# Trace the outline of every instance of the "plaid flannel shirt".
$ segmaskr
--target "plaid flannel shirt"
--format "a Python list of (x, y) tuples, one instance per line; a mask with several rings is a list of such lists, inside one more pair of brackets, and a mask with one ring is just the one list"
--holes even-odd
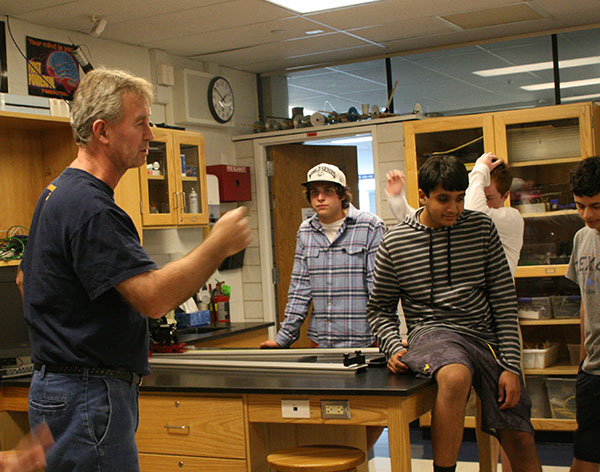
[(283, 346), (288, 346), (298, 339), (300, 328), (308, 313), (309, 305), (314, 302), (307, 336), (321, 347), (359, 348), (369, 346), (375, 342), (366, 317), (366, 306), (373, 284), (373, 275), (376, 252), (385, 231), (384, 222), (377, 216), (365, 211), (361, 211), (350, 205), (345, 218), (334, 239), (331, 243), (325, 234), (317, 214), (301, 223), (298, 233), (294, 262), (285, 314), (285, 319), (274, 341)]

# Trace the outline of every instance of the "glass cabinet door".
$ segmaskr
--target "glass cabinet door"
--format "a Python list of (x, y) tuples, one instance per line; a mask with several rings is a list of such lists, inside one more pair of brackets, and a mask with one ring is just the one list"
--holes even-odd
[(569, 172), (583, 158), (593, 155), (595, 143), (590, 134), (592, 127), (590, 104), (574, 104), (498, 113), (494, 118), (498, 157), (507, 161), (512, 167), (514, 176), (511, 190), (510, 205), (520, 211), (525, 221), (524, 241), (518, 271), (522, 275), (537, 270), (533, 266), (538, 266), (539, 276), (557, 271), (563, 273), (566, 268), (555, 266), (567, 264), (571, 253), (573, 236), (584, 224), (577, 214), (569, 182)]
[(151, 142), (147, 162), (146, 169), (141, 168), (142, 198), (142, 214), (144, 226), (163, 225), (171, 225), (176, 223), (176, 210), (178, 201), (174, 181), (174, 171), (170, 158), (172, 141), (167, 133), (154, 129), (155, 139)]
[(493, 116), (489, 114), (458, 116), (439, 118), (431, 118), (420, 121), (406, 122), (404, 126), (405, 132), (405, 151), (407, 186), (407, 199), (413, 207), (419, 207), (418, 192), (418, 170), (429, 157), (442, 154), (451, 154), (461, 159), (469, 170), (480, 155), (489, 151), (493, 151), (494, 141)]
[(174, 140), (175, 158), (179, 160), (180, 166), (177, 170), (178, 216), (178, 224), (191, 225), (208, 224), (208, 208), (206, 194), (206, 173), (203, 137), (197, 134), (183, 133), (176, 133)]

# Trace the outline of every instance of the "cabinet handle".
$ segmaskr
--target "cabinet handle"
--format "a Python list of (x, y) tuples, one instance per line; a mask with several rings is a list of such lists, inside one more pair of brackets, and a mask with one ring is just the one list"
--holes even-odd
[(184, 467), (184, 463), (183, 461), (179, 461), (178, 464), (179, 467), (182, 468)]
[(182, 210), (185, 212), (185, 207), (186, 199), (185, 197), (186, 193), (184, 192), (182, 192), (181, 195), (182, 198), (181, 205)]
[(166, 429), (171, 429), (184, 430), (188, 429), (189, 431), (190, 426), (188, 425), (183, 425), (179, 426), (166, 424), (164, 427)]
[(175, 205), (174, 209), (178, 209), (179, 208), (178, 205), (179, 201), (178, 200), (178, 192), (173, 192), (174, 197)]

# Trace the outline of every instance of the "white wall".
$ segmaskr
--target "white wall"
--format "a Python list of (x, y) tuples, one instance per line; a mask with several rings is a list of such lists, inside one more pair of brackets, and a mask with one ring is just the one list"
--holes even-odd
[[(11, 30), (19, 48), (26, 53), (26, 36), (82, 46), (93, 67), (120, 68), (147, 79), (157, 85), (156, 66), (160, 64), (172, 65), (175, 69), (185, 68), (225, 76), (230, 82), (234, 90), (236, 106), (235, 127), (209, 126), (195, 127), (185, 126), (188, 130), (200, 132), (205, 136), (206, 165), (221, 164), (236, 164), (232, 136), (251, 132), (251, 124), (257, 119), (258, 101), (255, 75), (207, 63), (203, 63), (172, 55), (165, 52), (106, 40), (77, 32), (56, 29), (29, 23), (10, 18)], [(187, 229), (144, 230), (144, 245), (152, 257), (161, 265), (184, 255), (203, 240), (202, 228), (185, 228)], [(28, 92), (26, 62), (12, 42), (6, 25), (8, 84), (10, 94), (26, 96)], [(230, 305), (233, 321), (245, 321), (242, 269), (217, 274), (209, 279), (214, 282), (215, 276), (233, 287)], [(152, 121), (159, 123), (163, 122), (173, 125), (173, 87), (159, 86), (157, 90), (160, 97), (152, 107)], [(232, 208), (234, 204), (223, 204), (222, 212)], [(6, 18), (0, 15), (0, 19), (6, 23)]]

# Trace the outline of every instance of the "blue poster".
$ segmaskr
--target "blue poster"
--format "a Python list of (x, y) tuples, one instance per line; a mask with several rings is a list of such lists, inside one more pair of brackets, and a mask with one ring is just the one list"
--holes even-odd
[(28, 94), (52, 98), (61, 98), (71, 100), (80, 80), (78, 64), (72, 54), (73, 46), (41, 39), (26, 37), (26, 50), (28, 61), (27, 67), (28, 87)]

